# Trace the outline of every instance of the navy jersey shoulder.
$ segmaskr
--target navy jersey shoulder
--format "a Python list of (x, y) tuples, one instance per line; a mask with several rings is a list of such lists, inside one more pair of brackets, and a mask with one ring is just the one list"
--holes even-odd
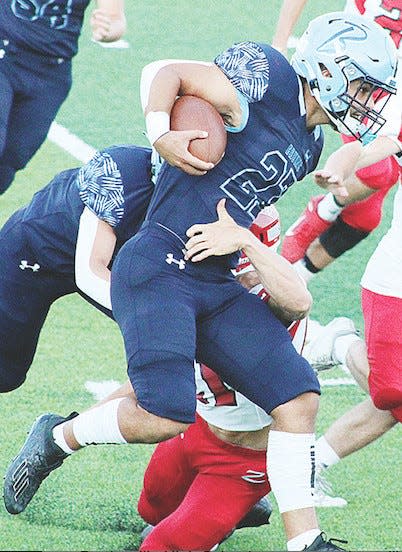
[(123, 242), (130, 237), (137, 231), (143, 220), (154, 188), (151, 178), (151, 149), (132, 145), (120, 145), (109, 147), (96, 153), (92, 159), (78, 171), (77, 184), (81, 201), (100, 219), (105, 221), (113, 227), (119, 241)]
[(43, 55), (68, 59), (72, 58), (76, 54), (78, 47), (78, 41), (83, 23), (85, 11), (91, 0), (1, 0), (0, 5), (0, 32), (1, 38), (10, 40), (11, 44)]
[[(117, 237), (117, 248), (136, 233), (142, 223), (154, 188), (151, 178), (151, 148), (121, 145), (108, 148), (99, 152), (83, 167), (70, 169), (60, 173), (46, 186), (35, 194), (29, 204), (22, 209), (22, 222), (27, 238), (34, 250), (40, 251), (42, 256), (50, 258), (53, 266), (57, 263), (64, 267), (62, 272), (68, 272), (72, 270), (80, 217), (85, 206), (113, 227)], [(56, 261), (56, 257), (62, 261)]]
[(302, 84), (295, 72), (285, 57), (269, 46), (250, 41), (234, 45), (216, 58), (215, 63), (225, 73), (236, 89), (247, 101), (247, 122), (240, 132), (228, 132), (228, 140), (225, 155), (212, 171), (201, 177), (188, 176), (179, 170), (165, 164), (160, 173), (147, 218), (168, 227), (184, 239), (186, 229), (196, 222), (210, 222), (216, 219), (216, 205), (221, 197), (228, 197), (227, 209), (239, 224), (247, 227), (263, 205), (275, 203), (295, 181), (302, 179), (316, 167), (323, 145), (323, 134), (319, 127), (310, 132), (306, 126), (306, 117)]

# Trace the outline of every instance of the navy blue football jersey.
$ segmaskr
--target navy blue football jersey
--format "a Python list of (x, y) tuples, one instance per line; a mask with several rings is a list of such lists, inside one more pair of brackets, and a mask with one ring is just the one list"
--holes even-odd
[(319, 126), (310, 131), (306, 128), (306, 114), (301, 81), (285, 57), (269, 46), (252, 42), (245, 42), (234, 45), (216, 58), (215, 63), (231, 81), (242, 99), (244, 123), (240, 129), (229, 129), (227, 146), (224, 158), (204, 176), (191, 176), (165, 163), (160, 172), (147, 216), (147, 220), (164, 225), (186, 242), (185, 231), (195, 223), (208, 223), (216, 220), (216, 205), (221, 198), (228, 198), (226, 205), (229, 212), (240, 225), (248, 227), (263, 206), (276, 202), (295, 181), (301, 180), (316, 167), (323, 147), (323, 132)]
[(28, 242), (41, 260), (42, 264), (65, 273), (72, 272), (74, 265), (74, 257), (80, 217), (85, 206), (89, 208), (98, 218), (107, 222), (113, 227), (117, 238), (117, 249), (137, 232), (143, 221), (154, 187), (151, 178), (151, 149), (128, 145), (110, 147), (98, 152), (84, 167), (67, 170), (60, 173), (45, 187), (34, 195), (30, 203), (22, 209), (19, 220)]
[(68, 59), (72, 58), (77, 53), (78, 45), (78, 39), (81, 32), (85, 11), (91, 0), (0, 0), (0, 38), (9, 41), (17, 46), (40, 54)]

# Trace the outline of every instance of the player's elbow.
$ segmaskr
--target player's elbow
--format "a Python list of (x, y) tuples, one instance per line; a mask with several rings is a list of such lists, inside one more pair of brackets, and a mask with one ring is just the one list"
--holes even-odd
[(287, 323), (290, 323), (307, 317), (311, 309), (312, 303), (312, 297), (306, 288), (305, 292), (299, 293), (292, 296), (288, 295), (285, 301), (274, 300), (271, 295), (269, 302), (269, 306), (280, 319)]
[(307, 289), (302, 293), (298, 294), (288, 306), (287, 310), (288, 318), (292, 321), (300, 320), (308, 316), (312, 306), (312, 297), (309, 291)]

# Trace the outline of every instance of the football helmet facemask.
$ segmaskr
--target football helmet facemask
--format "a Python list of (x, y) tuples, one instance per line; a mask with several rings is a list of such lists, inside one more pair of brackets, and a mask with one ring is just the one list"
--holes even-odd
[[(394, 43), (382, 27), (360, 15), (333, 12), (318, 17), (312, 20), (300, 40), (291, 61), (293, 67), (298, 75), (306, 79), (310, 90), (330, 119), (331, 125), (340, 132), (354, 136), (358, 139), (363, 140), (376, 135), (385, 122), (381, 113), (391, 94), (396, 94), (396, 83), (395, 76), (397, 64), (397, 52)], [(359, 81), (357, 85), (351, 94), (350, 83), (354, 81)]]

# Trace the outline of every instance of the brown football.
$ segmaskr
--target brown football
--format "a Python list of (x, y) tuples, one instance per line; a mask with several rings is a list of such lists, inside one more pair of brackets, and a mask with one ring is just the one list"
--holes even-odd
[(170, 117), (170, 124), (171, 130), (181, 131), (182, 130), (203, 130), (208, 132), (208, 137), (203, 139), (195, 139), (190, 142), (189, 150), (192, 155), (207, 162), (218, 163), (221, 159), (226, 149), (227, 135), (222, 118), (218, 111), (210, 103), (203, 99), (192, 95), (186, 95), (178, 98), (175, 102), (172, 109)]

